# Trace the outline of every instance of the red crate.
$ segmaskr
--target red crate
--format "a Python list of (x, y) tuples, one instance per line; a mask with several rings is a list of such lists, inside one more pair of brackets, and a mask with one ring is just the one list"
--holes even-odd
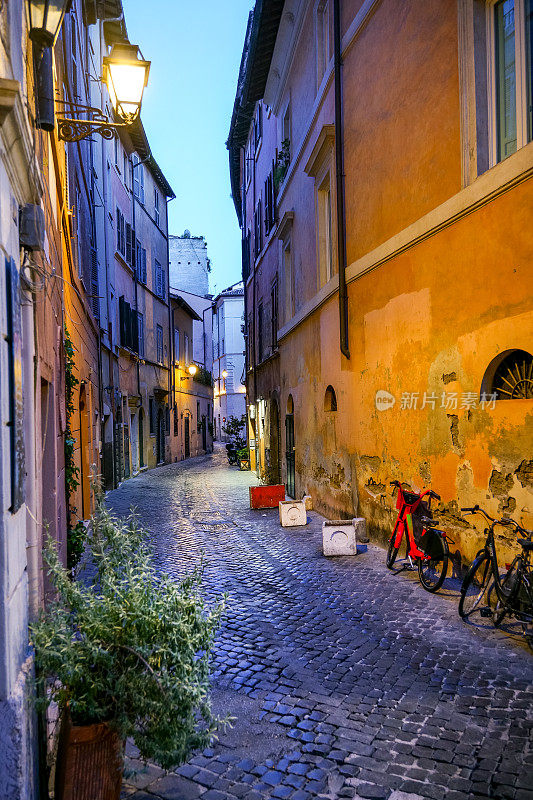
[(280, 501), (285, 500), (285, 485), (269, 485), (267, 486), (257, 486), (249, 488), (250, 496), (250, 508), (254, 509), (267, 508), (277, 508)]

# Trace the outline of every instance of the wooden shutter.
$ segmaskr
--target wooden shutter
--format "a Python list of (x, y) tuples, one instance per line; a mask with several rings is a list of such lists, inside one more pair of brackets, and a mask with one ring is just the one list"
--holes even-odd
[(133, 247), (132, 234), (132, 229), (130, 224), (126, 222), (126, 260), (128, 264), (132, 265), (132, 251)]

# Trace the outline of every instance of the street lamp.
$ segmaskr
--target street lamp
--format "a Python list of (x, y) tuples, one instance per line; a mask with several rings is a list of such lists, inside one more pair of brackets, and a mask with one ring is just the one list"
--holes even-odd
[(225, 380), (227, 378), (228, 374), (227, 370), (224, 369), (222, 372), (222, 376)]
[(128, 126), (139, 117), (144, 89), (148, 81), (150, 62), (139, 58), (140, 51), (138, 46), (127, 43), (114, 44), (110, 55), (103, 58), (103, 81), (107, 86), (115, 115), (122, 121), (112, 123), (100, 109), (73, 103), (66, 104), (78, 111), (92, 114), (93, 119), (76, 119), (58, 118), (59, 138), (69, 142), (79, 141), (97, 131), (105, 139), (115, 138), (117, 128)]
[(197, 372), (197, 367), (195, 364), (191, 364), (188, 368), (188, 370), (191, 376), (194, 376)]
[(58, 35), (64, 16), (70, 5), (71, 0), (28, 0), (27, 6), (28, 8), (29, 36), (33, 42), (42, 48), (50, 47), (54, 45)]
[(146, 61), (139, 57), (140, 53), (138, 46), (127, 43), (113, 45), (110, 56), (103, 58), (103, 79), (107, 84), (114, 111), (126, 124), (131, 124), (139, 115), (144, 89), (147, 85), (150, 66), (150, 62)]

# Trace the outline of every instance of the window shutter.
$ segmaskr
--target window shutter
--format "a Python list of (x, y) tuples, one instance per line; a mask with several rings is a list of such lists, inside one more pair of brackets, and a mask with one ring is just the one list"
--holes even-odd
[(161, 265), (161, 297), (166, 300), (166, 277), (164, 268)]
[(119, 253), (121, 249), (120, 218), (121, 215), (119, 210), (117, 206), (116, 211), (116, 227), (117, 235), (116, 246), (118, 252), (119, 250)]
[(142, 281), (145, 285), (147, 282), (147, 270), (146, 253), (146, 249), (142, 248), (142, 265), (141, 269), (142, 277)]
[(135, 353), (139, 353), (139, 320), (138, 315), (136, 311), (132, 309), (131, 314), (131, 321), (132, 343), (132, 349)]
[(130, 224), (126, 222), (126, 260), (128, 264), (132, 265), (132, 229)]
[(91, 284), (92, 306), (93, 313), (96, 319), (99, 320), (99, 303), (98, 268), (97, 251), (93, 246), (91, 249)]
[(119, 299), (119, 322), (120, 338), (120, 342), (121, 346), (125, 346), (126, 338), (126, 330), (125, 307), (124, 298), (122, 295)]

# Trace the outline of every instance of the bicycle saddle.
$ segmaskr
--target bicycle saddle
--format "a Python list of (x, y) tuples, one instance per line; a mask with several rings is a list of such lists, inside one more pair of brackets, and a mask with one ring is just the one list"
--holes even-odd
[(423, 516), (421, 517), (420, 518), (420, 522), (427, 528), (435, 528), (436, 526), (436, 522), (434, 519), (427, 517)]
[(528, 539), (518, 539), (517, 541), (520, 546), (525, 550), (528, 551), (533, 550), (533, 541)]

